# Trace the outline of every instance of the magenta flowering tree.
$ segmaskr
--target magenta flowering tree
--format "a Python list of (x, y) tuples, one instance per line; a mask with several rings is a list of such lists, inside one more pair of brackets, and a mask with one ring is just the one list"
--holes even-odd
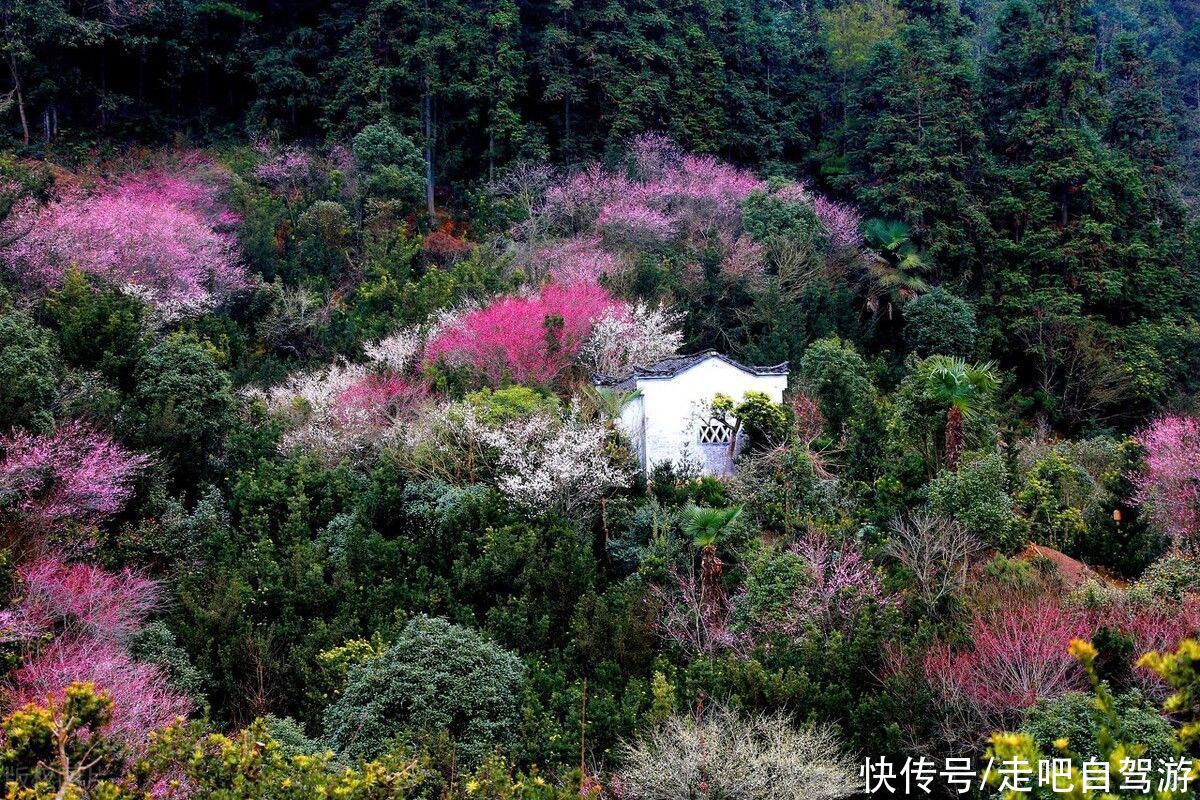
[(19, 601), (0, 615), (0, 640), (19, 643), (24, 651), (21, 664), (9, 675), (6, 700), (10, 708), (57, 699), (75, 681), (95, 683), (97, 689), (108, 692), (115, 705), (107, 733), (136, 749), (145, 745), (147, 733), (189, 713), (191, 701), (171, 688), (159, 667), (131, 659), (125, 648), (131, 636), (143, 626), (146, 616), (158, 606), (162, 595), (158, 584), (131, 570), (115, 573), (87, 564), (67, 564), (53, 558), (40, 558), (17, 569)]
[(44, 704), (48, 701), (60, 699), (73, 682), (91, 682), (100, 691), (107, 692), (113, 701), (112, 718), (104, 732), (137, 752), (146, 746), (149, 732), (171, 725), (178, 717), (186, 717), (191, 711), (191, 701), (174, 690), (156, 665), (135, 661), (122, 649), (110, 643), (61, 637), (41, 648), (17, 668), (10, 677), (8, 698), (9, 708), (19, 708), (28, 703)]
[(130, 177), (118, 183), (105, 185), (92, 193), (67, 193), (36, 212), (32, 220), (17, 220), (14, 225), (29, 225), (29, 230), (0, 253), (3, 263), (29, 288), (39, 290), (60, 285), (65, 271), (71, 267), (143, 296), (166, 317), (206, 311), (248, 283), (238, 259), (233, 236), (220, 229), (237, 220), (217, 203), (217, 187), (184, 176), (155, 172)]
[(61, 425), (53, 434), (42, 435), (19, 431), (0, 439), (0, 510), (6, 509), (19, 515), (23, 523), (44, 531), (54, 530), (69, 522), (94, 524), (120, 511), (132, 494), (134, 481), (150, 461), (147, 456), (130, 452), (106, 434), (93, 430), (83, 423), (76, 421)]
[(122, 645), (140, 628), (147, 615), (158, 607), (162, 597), (159, 584), (132, 570), (109, 572), (97, 566), (79, 563), (67, 564), (55, 558), (43, 557), (21, 566), (16, 572), (20, 588), (20, 600), (10, 608), (0, 612), (0, 641), (27, 641), (52, 632), (71, 637)]
[(1131, 477), (1138, 488), (1137, 501), (1145, 506), (1152, 521), (1171, 538), (1176, 547), (1193, 550), (1200, 539), (1200, 418), (1181, 415), (1166, 415), (1155, 420), (1134, 438), (1146, 449), (1145, 471)]
[(442, 362), (451, 366), (468, 368), (490, 385), (499, 385), (507, 378), (523, 384), (547, 384), (560, 377), (573, 362), (590, 335), (596, 322), (609, 312), (621, 306), (604, 288), (594, 284), (551, 284), (534, 295), (500, 297), (486, 307), (463, 314), (441, 330), (428, 344), (425, 357), (427, 362)]

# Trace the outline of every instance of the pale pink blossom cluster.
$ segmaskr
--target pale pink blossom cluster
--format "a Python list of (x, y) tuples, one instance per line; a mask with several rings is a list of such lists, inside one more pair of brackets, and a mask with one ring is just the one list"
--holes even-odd
[[(630, 151), (637, 165), (634, 177), (593, 165), (547, 192), (542, 211), (554, 225), (570, 234), (583, 233), (606, 228), (606, 245), (632, 248), (645, 236), (654, 244), (677, 235), (693, 238), (704, 237), (719, 231), (735, 233), (740, 221), (741, 203), (752, 192), (766, 190), (766, 183), (747, 172), (707, 156), (687, 155), (659, 135), (651, 135), (634, 140)], [(620, 238), (623, 232), (636, 238), (627, 241)]]
[(255, 168), (253, 173), (258, 180), (269, 186), (284, 189), (292, 189), (305, 185), (314, 175), (314, 160), (308, 152), (297, 147), (289, 146), (274, 152), (269, 149), (259, 149), (267, 156), (266, 160)]
[(831, 200), (822, 195), (811, 192), (803, 182), (788, 183), (777, 190), (776, 195), (782, 199), (810, 205), (828, 232), (833, 246), (840, 248), (856, 248), (861, 246), (864, 240), (861, 231), (862, 218), (858, 211), (848, 205)]
[(300, 451), (314, 454), (327, 463), (335, 463), (346, 457), (358, 457), (370, 451), (388, 436), (394, 425), (414, 413), (422, 404), (428, 393), (426, 385), (417, 379), (369, 366), (338, 361), (324, 369), (299, 373), (265, 392), (253, 392), (265, 402), (270, 413), (284, 422), (285, 428), (280, 440), (280, 449), (286, 452)]
[(534, 295), (501, 297), (484, 307), (466, 313), (443, 327), (428, 343), (424, 360), (469, 369), (491, 385), (500, 385), (507, 379), (524, 384), (547, 384), (557, 378), (572, 364), (589, 337), (596, 322), (622, 305), (598, 284), (564, 284), (549, 283)]
[(708, 591), (694, 570), (681, 570), (672, 566), (668, 571), (670, 582), (668, 587), (652, 586), (650, 590), (660, 606), (660, 611), (655, 624), (659, 635), (676, 646), (689, 658), (707, 656), (726, 651), (741, 655), (749, 653), (754, 647), (753, 637), (746, 632), (734, 630), (730, 624), (734, 606), (724, 592)]
[(862, 614), (891, 604), (892, 600), (885, 595), (879, 570), (864, 554), (860, 545), (848, 539), (837, 544), (828, 536), (817, 531), (806, 535), (792, 546), (791, 551), (802, 559), (809, 579), (792, 599), (790, 619), (784, 625), (785, 631), (794, 633), (812, 624), (825, 633), (836, 631), (846, 632), (852, 629)]
[(1200, 541), (1200, 419), (1191, 416), (1167, 415), (1155, 420), (1134, 438), (1146, 449), (1145, 471), (1131, 476), (1138, 489), (1137, 501), (1145, 506), (1151, 520), (1180, 548), (1193, 549)]
[[(612, 277), (641, 254), (667, 245), (693, 255), (683, 263), (695, 265), (700, 253), (715, 246), (720, 253), (722, 275), (732, 281), (757, 279), (765, 273), (766, 255), (764, 248), (742, 233), (742, 203), (754, 192), (770, 192), (768, 184), (748, 172), (708, 156), (688, 155), (660, 134), (647, 134), (633, 140), (627, 153), (630, 169), (623, 173), (592, 165), (547, 191), (537, 214), (544, 222), (539, 226), (564, 238), (557, 243), (544, 246), (533, 257), (546, 260), (549, 273), (557, 269), (576, 281), (597, 281), (604, 275)], [(861, 217), (853, 208), (809, 191), (802, 183), (791, 183), (775, 191), (780, 198), (809, 205), (826, 228), (833, 248), (852, 249), (862, 246)], [(700, 270), (693, 266), (688, 277), (698, 281)]]
[(694, 574), (675, 569), (670, 570), (671, 584), (666, 588), (656, 587), (653, 592), (662, 605), (658, 624), (660, 634), (690, 655), (707, 655), (724, 649), (745, 654), (770, 637), (780, 635), (795, 639), (812, 635), (827, 636), (836, 632), (848, 633), (863, 614), (873, 612), (892, 604), (893, 600), (885, 593), (879, 569), (867, 559), (858, 545), (849, 541), (837, 544), (824, 534), (812, 532), (790, 547), (791, 556), (800, 558), (805, 569), (803, 583), (782, 606), (767, 611), (751, 608), (750, 589), (745, 584), (734, 597), (727, 599), (723, 591), (705, 591)]
[(565, 284), (584, 283), (595, 283), (605, 277), (613, 277), (621, 273), (624, 268), (620, 258), (604, 249), (600, 236), (582, 235), (576, 237), (560, 240), (536, 249), (532, 257), (534, 261), (543, 265), (546, 271), (554, 281)]
[(595, 223), (606, 245), (616, 250), (642, 250), (671, 242), (676, 233), (675, 219), (635, 198), (623, 197), (607, 203), (601, 210)]
[(125, 649), (129, 640), (142, 626), (147, 615), (157, 607), (162, 595), (158, 584), (130, 570), (112, 574), (92, 565), (67, 564), (52, 558), (43, 558), (18, 568), (20, 600), (0, 617), (0, 637), (23, 644), (23, 662), (9, 675), (7, 702), (11, 709), (30, 703), (42, 704), (57, 699), (73, 682), (90, 682), (113, 700), (113, 717), (104, 733), (135, 749), (144, 748), (148, 733), (190, 713), (191, 702), (172, 688), (159, 666), (135, 661)]
[(156, 171), (126, 178), (119, 183), (102, 185), (92, 193), (67, 193), (36, 212), (31, 219), (12, 220), (11, 226), (28, 226), (28, 232), (9, 245), (0, 256), (4, 263), (30, 289), (58, 287), (66, 270), (73, 267), (119, 287), (128, 287), (140, 295), (151, 298), (158, 311), (169, 317), (206, 311), (247, 285), (247, 277), (239, 262), (233, 235), (218, 229), (237, 221), (216, 203), (216, 188), (186, 176), (174, 175)]
[(34, 434), (20, 430), (0, 439), (0, 508), (8, 507), (16, 510), (27, 524), (43, 530), (52, 530), (68, 522), (94, 524), (118, 512), (132, 495), (134, 481), (149, 462), (148, 457), (128, 451), (106, 434), (93, 430), (80, 421), (62, 424), (53, 434)]

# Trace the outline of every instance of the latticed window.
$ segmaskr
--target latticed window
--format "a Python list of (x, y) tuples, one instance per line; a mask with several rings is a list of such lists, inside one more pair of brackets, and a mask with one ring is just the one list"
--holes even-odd
[(698, 436), (698, 442), (701, 444), (728, 444), (732, 441), (733, 435), (733, 428), (724, 422), (717, 420), (709, 420), (699, 425)]

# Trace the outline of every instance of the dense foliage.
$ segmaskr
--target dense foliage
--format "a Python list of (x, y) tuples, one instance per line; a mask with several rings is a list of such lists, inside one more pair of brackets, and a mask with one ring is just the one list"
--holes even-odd
[[(1060, 757), (1078, 797), (1099, 797), (1080, 778), (1082, 761), (1196, 756), (1200, 611), (1200, 12), (1189, 3), (1122, 0), (853, 0), (654, 3), (363, 0), (323, 3), (11, 0), (0, 5), (6, 84), (0, 152), (0, 762), (12, 800), (172, 798), (788, 799), (851, 796), (859, 758)], [(669, 358), (710, 348), (747, 364), (788, 366), (784, 398), (715, 386), (693, 416), (729, 432), (732, 475), (706, 476), (693, 459), (641, 465), (630, 440), (622, 378)]]

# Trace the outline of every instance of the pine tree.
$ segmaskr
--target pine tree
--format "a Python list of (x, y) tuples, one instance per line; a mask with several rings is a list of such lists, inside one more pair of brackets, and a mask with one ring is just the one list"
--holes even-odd
[(948, 276), (958, 276), (975, 266), (981, 242), (987, 236), (988, 222), (976, 194), (985, 157), (977, 73), (969, 48), (973, 27), (950, 0), (933, 0), (913, 8), (897, 42), (886, 41), (875, 48), (863, 86), (855, 99), (854, 116), (860, 131), (848, 149), (856, 193), (875, 215), (906, 221), (935, 266)]

